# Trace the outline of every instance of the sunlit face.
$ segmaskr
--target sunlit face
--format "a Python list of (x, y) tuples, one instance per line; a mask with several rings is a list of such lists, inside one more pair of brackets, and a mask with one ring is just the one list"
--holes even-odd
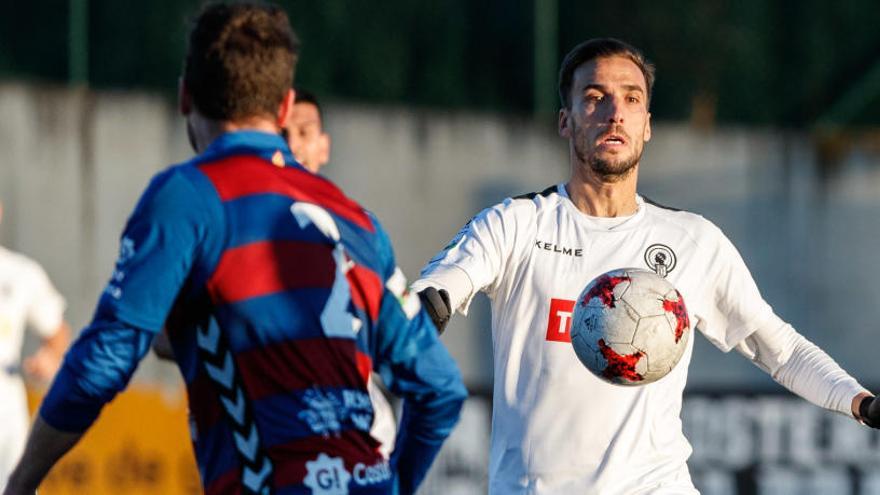
[(650, 117), (648, 110), (648, 95), (644, 76), (636, 64), (626, 57), (614, 56), (592, 60), (578, 67), (573, 74), (570, 108), (560, 110), (559, 131), (561, 136), (569, 139), (571, 147), (579, 166), (587, 168), (605, 182), (615, 182), (628, 176), (640, 160), (645, 142), (651, 138)]
[(314, 173), (318, 172), (322, 166), (328, 162), (330, 142), (329, 136), (323, 130), (320, 114), (314, 103), (294, 103), (286, 124), (288, 143), (295, 158), (305, 167)]

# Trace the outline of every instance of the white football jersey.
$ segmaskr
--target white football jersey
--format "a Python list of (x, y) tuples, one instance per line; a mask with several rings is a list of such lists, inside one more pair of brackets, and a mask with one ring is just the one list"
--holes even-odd
[(444, 283), (458, 269), (468, 276), (474, 291), (452, 297), (464, 314), (474, 294), (482, 289), (492, 301), (492, 333), (494, 348), (494, 404), (490, 467), (490, 494), (586, 494), (619, 495), (696, 493), (685, 465), (692, 449), (683, 434), (679, 411), (694, 343), (692, 337), (681, 361), (670, 374), (650, 385), (627, 387), (609, 384), (592, 375), (578, 360), (570, 343), (570, 322), (575, 299), (593, 278), (612, 269), (631, 267), (649, 268), (666, 277), (683, 295), (691, 325), (726, 353), (761, 325), (779, 321), (761, 295), (736, 249), (717, 227), (699, 215), (658, 206), (638, 196), (638, 211), (628, 218), (599, 218), (586, 216), (569, 200), (563, 183), (541, 192), (511, 199), (481, 212), (467, 224), (445, 250), (429, 262), (413, 289), (418, 291), (429, 285), (449, 289)]
[(63, 322), (64, 300), (52, 285), (43, 269), (34, 261), (20, 254), (12, 252), (0, 246), (0, 398), (0, 476), (0, 486), (4, 486), (8, 475), (17, 462), (23, 450), (28, 430), (28, 414), (24, 384), (20, 374), (19, 364), (25, 328), (29, 326), (42, 337), (50, 337)]
[(19, 363), (25, 327), (29, 325), (40, 337), (50, 337), (62, 324), (65, 305), (64, 299), (53, 286), (45, 272), (38, 263), (21, 254), (10, 251), (0, 246), (0, 372), (16, 367)]

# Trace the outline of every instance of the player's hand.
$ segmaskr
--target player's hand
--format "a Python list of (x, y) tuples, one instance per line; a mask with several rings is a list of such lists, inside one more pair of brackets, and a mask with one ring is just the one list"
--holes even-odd
[(864, 397), (859, 406), (859, 415), (864, 423), (870, 427), (880, 429), (880, 401), (875, 397)]
[(32, 355), (24, 360), (22, 364), (22, 370), (30, 377), (42, 382), (50, 382), (60, 367), (62, 356), (58, 355), (53, 349), (44, 346)]
[(418, 293), (421, 303), (427, 312), (437, 329), (439, 334), (442, 334), (451, 316), (450, 298), (446, 290), (442, 289), (438, 290), (433, 287), (428, 287)]

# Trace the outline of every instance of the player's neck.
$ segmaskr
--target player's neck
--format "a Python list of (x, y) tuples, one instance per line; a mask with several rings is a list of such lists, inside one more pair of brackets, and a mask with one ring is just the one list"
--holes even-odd
[(637, 210), (636, 191), (638, 164), (626, 177), (614, 182), (606, 182), (596, 175), (592, 173), (584, 175), (573, 173), (569, 181), (565, 186), (570, 199), (577, 209), (587, 215), (599, 217), (616, 217), (633, 215)]
[(212, 142), (225, 133), (243, 130), (252, 130), (273, 133), (279, 133), (279, 129), (272, 120), (260, 116), (232, 121), (221, 121), (209, 119), (201, 115), (197, 111), (188, 117), (188, 123), (195, 148), (198, 153), (202, 153)]

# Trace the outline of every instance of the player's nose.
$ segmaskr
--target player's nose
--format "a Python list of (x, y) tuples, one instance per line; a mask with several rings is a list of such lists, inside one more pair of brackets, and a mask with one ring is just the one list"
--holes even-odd
[(607, 122), (614, 124), (622, 124), (624, 119), (623, 112), (623, 100), (617, 97), (612, 98), (608, 98), (607, 111)]

